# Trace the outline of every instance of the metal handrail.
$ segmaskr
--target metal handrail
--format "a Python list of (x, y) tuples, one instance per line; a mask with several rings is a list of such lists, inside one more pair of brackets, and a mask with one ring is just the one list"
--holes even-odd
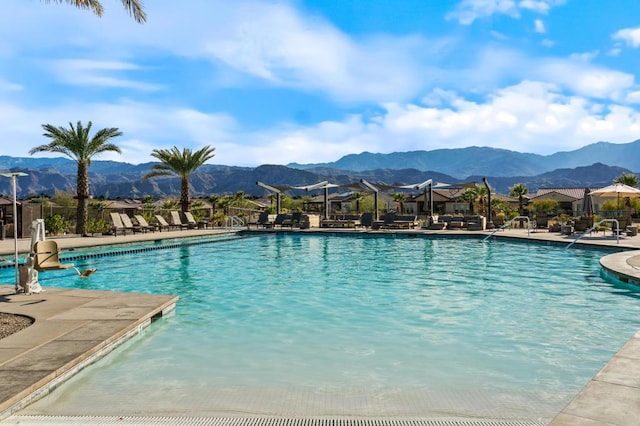
[(228, 229), (233, 229), (242, 227), (246, 226), (243, 220), (237, 216), (228, 216), (226, 221), (226, 225), (225, 228)]
[(490, 234), (482, 240), (483, 242), (488, 240), (490, 238), (496, 233), (501, 230), (512, 224), (515, 220), (520, 219), (526, 219), (527, 221), (527, 229), (528, 233), (527, 234), (529, 238), (530, 234), (530, 220), (528, 216), (516, 216), (508, 221), (500, 227), (496, 229)]
[(565, 247), (565, 250), (569, 248), (588, 233), (590, 233), (602, 223), (607, 222), (615, 222), (616, 226), (615, 231), (616, 239), (616, 243), (619, 244), (619, 236), (620, 232), (619, 223), (617, 219), (602, 219), (580, 235)]

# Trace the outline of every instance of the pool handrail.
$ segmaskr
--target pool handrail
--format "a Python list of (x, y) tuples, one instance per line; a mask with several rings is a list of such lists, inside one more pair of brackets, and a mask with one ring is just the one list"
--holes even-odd
[(588, 233), (590, 233), (598, 227), (601, 223), (608, 222), (615, 222), (616, 227), (614, 232), (616, 237), (616, 243), (619, 244), (619, 236), (620, 232), (619, 223), (617, 219), (602, 219), (595, 224), (580, 235), (565, 247), (565, 250), (569, 248)]
[(229, 230), (230, 229), (232, 230), (236, 228), (241, 228), (245, 226), (244, 222), (240, 217), (236, 216), (228, 216), (226, 221), (225, 228)]
[(497, 232), (503, 229), (512, 224), (515, 220), (520, 219), (526, 219), (527, 223), (527, 235), (529, 238), (530, 234), (530, 220), (528, 216), (517, 216), (509, 220), (501, 226), (493, 231), (486, 237), (481, 241), (485, 242), (490, 238)]

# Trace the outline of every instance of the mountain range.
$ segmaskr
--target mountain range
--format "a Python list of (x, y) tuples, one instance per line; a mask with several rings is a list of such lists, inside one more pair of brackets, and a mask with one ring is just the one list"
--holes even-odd
[[(474, 181), (481, 183), (484, 176), (498, 193), (508, 193), (510, 187), (517, 183), (525, 183), (531, 192), (541, 187), (599, 187), (608, 185), (618, 176), (640, 169), (640, 140), (625, 144), (598, 142), (570, 152), (560, 152), (546, 156), (485, 147), (475, 147), (426, 151), (398, 152), (387, 154), (364, 153), (347, 155), (332, 163), (312, 164), (265, 165), (255, 167), (243, 167), (206, 164), (191, 176), (192, 195), (196, 197), (217, 194), (232, 194), (243, 190), (247, 195), (264, 196), (266, 191), (256, 185), (256, 180), (275, 185), (307, 185), (326, 180), (338, 184), (348, 184), (364, 179), (373, 183), (400, 184), (420, 183), (430, 179), (438, 182), (455, 183)], [(149, 172), (154, 163), (132, 164), (122, 162), (93, 160), (89, 169), (90, 189), (91, 195), (112, 198), (138, 198), (148, 194), (157, 197), (178, 197), (180, 192), (180, 181), (176, 178), (156, 178), (143, 182), (142, 177)], [(75, 192), (76, 162), (66, 158), (18, 157), (0, 156), (0, 170), (21, 171), (29, 174), (17, 180), (18, 198), (41, 195), (51, 196), (57, 191)], [(10, 179), (0, 179), (0, 194), (8, 195), (12, 192)]]

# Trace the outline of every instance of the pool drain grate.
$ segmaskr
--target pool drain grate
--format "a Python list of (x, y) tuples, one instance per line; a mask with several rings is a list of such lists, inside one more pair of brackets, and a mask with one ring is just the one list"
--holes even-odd
[(59, 425), (72, 426), (78, 425), (105, 426), (115, 425), (130, 426), (256, 426), (544, 426), (547, 422), (528, 420), (473, 419), (459, 418), (418, 419), (409, 418), (405, 419), (401, 418), (396, 419), (390, 418), (380, 419), (358, 418), (296, 418), (242, 417), (175, 417), (97, 416), (24, 416), (16, 415), (2, 421), (2, 425), (41, 426)]

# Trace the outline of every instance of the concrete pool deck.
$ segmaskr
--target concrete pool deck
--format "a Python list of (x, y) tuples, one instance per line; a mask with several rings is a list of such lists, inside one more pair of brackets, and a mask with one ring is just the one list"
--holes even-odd
[[(29, 316), (37, 321), (31, 326), (0, 341), (0, 422), (50, 391), (77, 372), (142, 330), (153, 320), (172, 310), (176, 303), (177, 296), (86, 290), (47, 288), (44, 293), (30, 295), (14, 294), (14, 284), (4, 283), (0, 287), (0, 311)], [(640, 332), (637, 332), (569, 404), (550, 422), (552, 426), (573, 425), (636, 425), (640, 416)], [(614, 272), (618, 279), (640, 285), (640, 250), (640, 236), (622, 238), (618, 241), (609, 235), (595, 235), (581, 239), (576, 245), (589, 245), (623, 250), (603, 257), (601, 263), (605, 270)], [(221, 230), (190, 230), (117, 236), (105, 236), (84, 238), (70, 237), (55, 238), (62, 250), (155, 240), (214, 235), (226, 232)], [(575, 237), (545, 232), (532, 232), (528, 234), (526, 230), (510, 230), (497, 232), (495, 238), (513, 238), (563, 244), (569, 244)], [(390, 233), (461, 235), (485, 236), (488, 232), (406, 230), (408, 231), (368, 231), (372, 233)], [(0, 240), (0, 256), (10, 259), (14, 249), (14, 240)], [(18, 240), (21, 259), (29, 249), (30, 239)], [(313, 229), (293, 232), (315, 232), (340, 233), (352, 231)]]

